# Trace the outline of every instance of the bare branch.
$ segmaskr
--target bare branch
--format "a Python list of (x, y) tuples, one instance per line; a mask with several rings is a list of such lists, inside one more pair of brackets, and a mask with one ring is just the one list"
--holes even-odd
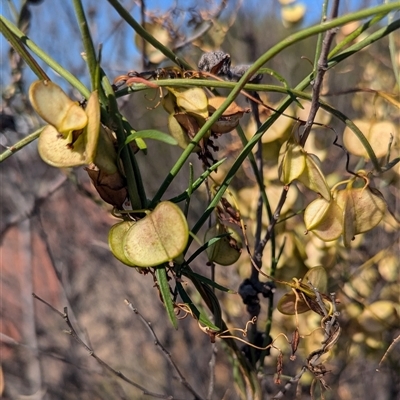
[[(318, 60), (317, 70), (313, 84), (312, 95), (312, 99), (309, 116), (307, 120), (300, 139), (300, 145), (304, 147), (314, 122), (317, 113), (320, 106), (319, 99), (323, 81), (324, 76), (327, 70), (327, 60), (331, 44), (336, 33), (336, 29), (332, 29), (327, 31), (322, 44), (322, 48), (320, 56)], [(335, 0), (333, 3), (331, 15), (330, 19), (336, 18), (338, 14), (339, 0)]]
[(46, 301), (41, 298), (32, 292), (33, 297), (46, 305), (50, 308), (56, 313), (64, 319), (69, 328), (70, 329), (63, 331), (68, 334), (89, 353), (89, 355), (95, 359), (99, 364), (114, 375), (138, 389), (142, 391), (143, 394), (147, 396), (151, 396), (155, 398), (173, 400), (182, 400), (184, 399), (179, 399), (171, 395), (162, 394), (149, 391), (144, 387), (128, 378), (121, 372), (113, 368), (99, 357), (95, 353), (93, 349), (84, 343), (82, 339), (78, 336), (70, 320), (69, 319), (67, 307), (64, 307), (64, 313), (59, 311)]
[(195, 400), (203, 400), (203, 398), (198, 394), (196, 392), (187, 381), (172, 358), (171, 354), (166, 349), (161, 343), (158, 338), (150, 322), (147, 321), (137, 309), (133, 307), (132, 303), (129, 300), (125, 299), (125, 302), (128, 306), (135, 314), (139, 316), (140, 321), (144, 324), (151, 334), (154, 339), (154, 344), (159, 347), (168, 362), (171, 366), (176, 372), (178, 374), (180, 383), (194, 396)]

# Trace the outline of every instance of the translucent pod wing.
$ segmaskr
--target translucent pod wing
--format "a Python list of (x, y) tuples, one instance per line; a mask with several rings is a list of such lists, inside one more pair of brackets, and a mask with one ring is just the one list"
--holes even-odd
[(305, 301), (302, 295), (298, 293), (297, 295), (292, 291), (282, 296), (278, 303), (277, 307), (279, 311), (283, 314), (287, 315), (291, 315), (300, 314), (305, 312), (310, 311), (310, 307)]

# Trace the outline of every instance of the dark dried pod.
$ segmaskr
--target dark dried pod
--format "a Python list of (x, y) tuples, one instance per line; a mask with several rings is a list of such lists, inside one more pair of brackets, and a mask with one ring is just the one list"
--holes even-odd
[(290, 360), (295, 360), (296, 358), (295, 354), (297, 350), (299, 344), (300, 338), (299, 331), (297, 327), (293, 333), (291, 343), (291, 348), (292, 352), (291, 353)]
[(280, 350), (280, 352), (277, 359), (277, 369), (276, 373), (275, 384), (281, 384), (281, 380), (280, 378), (283, 372), (283, 354)]
[(208, 52), (203, 54), (200, 59), (198, 65), (199, 70), (210, 73), (216, 75), (224, 75), (229, 76), (230, 72), (230, 68), (231, 62), (230, 55), (221, 51), (214, 51), (212, 52)]
[(240, 214), (238, 210), (236, 210), (226, 198), (222, 197), (221, 199), (221, 203), (225, 211), (232, 217), (234, 221), (240, 222)]

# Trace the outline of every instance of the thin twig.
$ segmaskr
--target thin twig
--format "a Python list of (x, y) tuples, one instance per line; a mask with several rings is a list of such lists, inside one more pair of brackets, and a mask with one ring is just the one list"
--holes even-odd
[(290, 379), (285, 385), (272, 399), (273, 400), (278, 400), (283, 398), (285, 394), (290, 388), (293, 384), (298, 382), (304, 373), (306, 372), (307, 368), (304, 366), (296, 376), (290, 378)]
[[(313, 84), (312, 93), (312, 100), (310, 108), (310, 112), (302, 133), (300, 140), (300, 145), (304, 147), (312, 127), (318, 110), (320, 106), (319, 99), (323, 81), (324, 76), (328, 68), (327, 63), (328, 56), (330, 47), (337, 30), (336, 28), (330, 30), (326, 32), (322, 45), (321, 53), (320, 54), (317, 65), (317, 69), (315, 77)], [(337, 17), (338, 13), (339, 4), (339, 0), (335, 0), (333, 4), (330, 18), (331, 20)]]
[[(259, 244), (259, 248), (264, 248), (271, 237), (273, 229), (278, 221), (283, 207), (286, 201), (287, 195), (290, 185), (285, 185), (283, 189), (277, 206), (273, 215), (273, 219), (271, 220), (266, 232), (266, 233), (263, 239)], [(258, 251), (260, 250), (256, 249), (256, 253), (260, 252)]]
[(125, 299), (125, 302), (128, 306), (139, 318), (149, 331), (154, 339), (154, 344), (159, 347), (162, 352), (165, 356), (168, 362), (176, 372), (178, 374), (180, 383), (194, 396), (195, 400), (203, 400), (203, 398), (198, 394), (196, 392), (187, 381), (172, 358), (171, 354), (166, 349), (161, 343), (158, 338), (150, 322), (146, 321), (146, 320), (137, 309), (133, 307), (132, 303), (129, 300)]
[[(212, 396), (214, 392), (215, 382), (215, 373), (216, 363), (217, 347), (216, 343), (212, 343), (211, 346), (212, 351), (209, 363), (210, 374), (210, 378), (208, 387), (207, 396), (207, 400), (212, 400)], [(210, 267), (211, 271), (211, 278), (214, 283), (215, 281), (215, 269), (216, 271), (215, 263), (212, 263)], [(212, 291), (215, 292), (215, 288), (213, 286)], [(208, 192), (209, 196), (211, 193), (209, 190)], [(215, 318), (214, 317), (213, 322), (215, 322)], [(208, 183), (208, 179), (206, 182)]]
[[(261, 186), (256, 210), (256, 228), (254, 250), (254, 258), (257, 265), (258, 269), (252, 265), (251, 270), (250, 281), (253, 287), (258, 287), (260, 282), (259, 279), (259, 271), (262, 263), (261, 261), (264, 248), (259, 246), (261, 241), (262, 221), (262, 211), (264, 204), (263, 197), (264, 185), (264, 178), (263, 167), (264, 163), (263, 158), (263, 144), (261, 140), (257, 143), (257, 148), (255, 156), (256, 164), (259, 176), (260, 182), (263, 186)], [(255, 120), (257, 131), (259, 130), (262, 124), (260, 119), (259, 110), (257, 102), (250, 100), (250, 103), (254, 120)], [(250, 341), (254, 342), (257, 335), (257, 323), (254, 323), (251, 327)], [(256, 312), (250, 313), (250, 318), (258, 317), (261, 309), (260, 307), (248, 307), (247, 310), (251, 310)], [(256, 91), (250, 94), (261, 102), (261, 99)]]
[(89, 368), (85, 366), (81, 366), (74, 364), (71, 360), (66, 358), (55, 352), (55, 349), (49, 350), (43, 350), (38, 347), (35, 348), (22, 342), (18, 342), (18, 341), (2, 332), (0, 332), (0, 342), (6, 346), (18, 347), (29, 351), (34, 352), (42, 356), (47, 357), (65, 364), (73, 366), (79, 369), (90, 373), (94, 373), (98, 374), (99, 372), (96, 370)]
[[(148, 69), (149, 65), (149, 60), (147, 56), (147, 43), (144, 37), (141, 37), (142, 47), (142, 66), (143, 70), (144, 70)], [(144, 29), (146, 29), (145, 23), (146, 7), (145, 0), (141, 0), (140, 2), (140, 6), (141, 24)]]
[(161, 394), (149, 391), (149, 390), (126, 377), (123, 373), (113, 368), (99, 357), (97, 356), (92, 348), (85, 344), (77, 334), (72, 324), (69, 319), (67, 307), (64, 307), (64, 313), (59, 311), (46, 301), (41, 298), (34, 293), (32, 293), (33, 297), (46, 305), (51, 309), (57, 314), (62, 317), (68, 326), (69, 330), (63, 331), (68, 334), (89, 353), (89, 355), (95, 359), (99, 364), (114, 375), (138, 389), (141, 390), (144, 395), (161, 399), (176, 400), (180, 400), (175, 397), (171, 395)]
[(211, 400), (214, 392), (215, 380), (215, 371), (216, 363), (217, 347), (216, 343), (213, 343), (211, 347), (212, 348), (212, 352), (211, 357), (209, 362), (210, 370), (210, 379), (209, 383), (207, 396), (206, 400)]
[[(261, 263), (262, 255), (264, 248), (260, 247), (261, 238), (262, 222), (262, 215), (263, 201), (262, 192), (264, 188), (260, 186), (260, 194), (258, 200), (256, 214), (256, 224), (255, 243), (254, 247), (255, 249), (254, 258), (256, 261), (258, 267), (261, 268)], [(263, 164), (263, 145), (261, 140), (257, 143), (257, 148), (255, 156), (257, 168), (261, 184), (264, 182)], [(255, 101), (250, 100), (253, 116), (256, 123), (257, 131), (260, 129), (261, 125), (260, 117), (259, 114), (258, 105)], [(257, 270), (252, 266), (252, 271), (250, 279), (252, 283), (259, 281), (259, 275)], [(253, 92), (252, 94), (257, 100), (261, 101), (261, 100), (257, 92)]]
[(400, 333), (392, 342), (385, 352), (379, 363), (378, 368), (376, 371), (379, 371), (379, 369), (386, 358), (387, 356), (395, 345), (396, 343), (400, 341)]

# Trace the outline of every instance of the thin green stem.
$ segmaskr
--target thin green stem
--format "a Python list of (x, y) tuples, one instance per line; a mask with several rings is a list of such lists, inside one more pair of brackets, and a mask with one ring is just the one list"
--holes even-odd
[(116, 133), (118, 145), (121, 150), (120, 155), (127, 181), (128, 191), (130, 201), (133, 210), (138, 210), (146, 207), (146, 198), (139, 169), (132, 152), (130, 146), (125, 146), (126, 135), (125, 132), (122, 117), (119, 112), (117, 102), (111, 85), (105, 75), (102, 81), (105, 92), (108, 99), (110, 110), (110, 115), (117, 127), (115, 131)]
[(191, 187), (186, 190), (181, 194), (170, 199), (168, 200), (175, 203), (177, 203), (187, 200), (190, 196), (193, 193), (200, 187), (210, 174), (218, 168), (222, 163), (226, 161), (226, 158), (223, 158), (215, 163), (201, 174), (199, 178), (194, 181)]
[(194, 175), (193, 164), (191, 163), (189, 163), (189, 177), (188, 188), (187, 193), (188, 195), (185, 202), (184, 213), (185, 217), (187, 218), (189, 212), (190, 202), (193, 191)]
[(0, 163), (7, 159), (9, 157), (17, 152), (38, 138), (43, 129), (43, 127), (41, 127), (41, 128), (25, 137), (13, 145), (9, 147), (3, 152), (0, 155)]
[(0, 31), (9, 42), (13, 49), (17, 52), (39, 79), (45, 80), (49, 80), (48, 76), (28, 52), (25, 47), (22, 43), (20, 38), (11, 31), (6, 25), (2, 19), (0, 19)]
[(64, 68), (41, 49), (30, 39), (12, 23), (6, 18), (0, 15), (0, 20), (13, 34), (19, 38), (24, 45), (41, 59), (51, 68), (58, 74), (62, 77), (74, 87), (87, 99), (89, 98), (90, 92), (74, 75)]
[(281, 75), (277, 72), (269, 68), (263, 68), (259, 69), (258, 73), (263, 74), (269, 75), (273, 77), (279, 81), (286, 87), (290, 87), (289, 84), (286, 79), (284, 79), (282, 75)]
[(388, 13), (383, 13), (375, 16), (368, 21), (363, 24), (356, 29), (350, 34), (348, 35), (331, 50), (328, 56), (329, 60), (330, 59), (336, 55), (344, 48), (350, 43), (352, 42), (364, 32), (369, 28), (377, 23), (384, 18), (387, 14)]
[[(313, 70), (315, 75), (318, 68), (318, 60), (320, 56), (322, 48), (323, 39), (323, 35), (321, 32), (318, 36), (315, 53), (314, 62), (314, 66)], [(327, 18), (328, 0), (324, 0), (322, 8), (321, 19), (321, 24), (325, 22)]]
[[(249, 152), (248, 157), (260, 191), (262, 195), (264, 206), (265, 204), (267, 214), (270, 222), (273, 217), (271, 208), (265, 188), (263, 180), (261, 179), (253, 153)], [(236, 129), (239, 137), (242, 142), (243, 146), (247, 145), (248, 141), (243, 130), (240, 125)]]
[(85, 59), (87, 63), (90, 75), (92, 91), (98, 89), (99, 82), (96, 79), (96, 55), (93, 43), (85, 13), (82, 4), (81, 0), (73, 0), (73, 3), (78, 24), (81, 33), (82, 41), (85, 51)]

